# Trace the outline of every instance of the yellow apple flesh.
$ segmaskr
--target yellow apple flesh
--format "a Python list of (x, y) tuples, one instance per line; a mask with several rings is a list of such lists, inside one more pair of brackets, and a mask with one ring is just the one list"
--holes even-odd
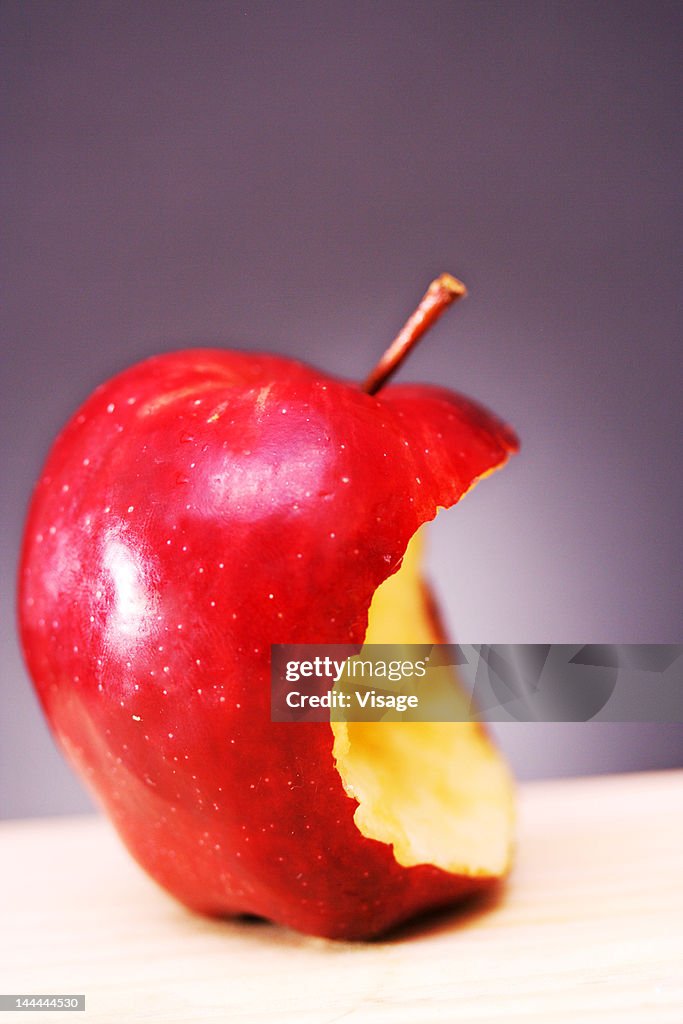
[[(335, 761), (346, 792), (359, 803), (353, 819), (364, 836), (391, 845), (396, 861), (405, 867), (428, 863), (449, 873), (472, 877), (501, 877), (509, 868), (512, 848), (514, 805), (512, 781), (507, 766), (483, 727), (478, 722), (340, 722), (332, 722)], [(424, 526), (411, 540), (399, 570), (377, 589), (371, 605), (365, 644), (435, 644), (444, 642), (434, 603), (421, 572)], [(457, 688), (459, 683), (451, 666), (440, 667), (441, 684)]]

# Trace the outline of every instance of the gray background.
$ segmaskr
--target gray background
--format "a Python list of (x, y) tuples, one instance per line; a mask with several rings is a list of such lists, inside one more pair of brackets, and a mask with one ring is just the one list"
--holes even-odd
[[(448, 269), (468, 282), (472, 297), (449, 314), (413, 356), (402, 376), (441, 381), (479, 397), (515, 424), (524, 442), (523, 454), (438, 522), (433, 531), (432, 572), (451, 628), (463, 642), (680, 642), (681, 610), (680, 164), (681, 4), (548, 2), (2, 3), (4, 312), (3, 316), (0, 814), (12, 816), (83, 809), (88, 801), (51, 744), (20, 660), (14, 632), (14, 576), (22, 519), (29, 492), (52, 436), (94, 385), (132, 361), (163, 349), (202, 343), (282, 351), (354, 378), (363, 377), (434, 274)], [(513, 726), (501, 736), (519, 774), (524, 777), (683, 763), (683, 734), (677, 726)]]

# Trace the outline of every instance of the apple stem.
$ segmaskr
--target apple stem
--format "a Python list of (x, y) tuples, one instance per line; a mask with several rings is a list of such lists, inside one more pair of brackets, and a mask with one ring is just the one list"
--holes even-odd
[(415, 310), (363, 384), (362, 389), (370, 395), (374, 395), (394, 374), (408, 353), (441, 315), (447, 307), (468, 293), (464, 284), (449, 274), (443, 274), (432, 282)]

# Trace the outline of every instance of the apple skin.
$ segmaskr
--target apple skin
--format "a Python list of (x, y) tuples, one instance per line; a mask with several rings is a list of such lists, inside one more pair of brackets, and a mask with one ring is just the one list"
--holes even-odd
[(492, 882), (455, 875), (427, 865), (405, 868), (396, 862), (389, 845), (364, 837), (353, 822), (356, 801), (346, 794), (332, 758), (333, 734), (327, 723), (270, 722), (269, 644), (363, 642), (372, 593), (398, 567), (410, 536), (442, 506), (451, 506), (482, 475), (504, 462), (518, 444), (512, 431), (488, 411), (460, 395), (429, 386), (391, 386), (372, 398), (355, 386), (288, 359), (230, 351), (194, 350), (154, 357), (120, 374), (94, 392), (57, 438), (32, 497), (21, 558), (19, 616), (25, 658), (51, 728), (69, 759), (108, 814), (131, 853), (156, 881), (190, 908), (211, 915), (256, 914), (314, 935), (348, 939), (370, 938), (423, 910), (451, 902)]

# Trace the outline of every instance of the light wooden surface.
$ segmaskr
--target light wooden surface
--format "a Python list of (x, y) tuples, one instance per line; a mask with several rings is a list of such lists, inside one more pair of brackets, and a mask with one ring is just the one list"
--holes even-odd
[[(132, 862), (104, 821), (92, 818), (6, 823), (0, 826), (0, 992), (86, 993), (85, 1014), (31, 1013), (22, 1020), (37, 1021), (225, 1022), (283, 1024), (477, 1022), (585, 1022), (650, 1024), (683, 1022), (683, 771), (538, 783), (521, 788), (518, 865), (504, 895), (494, 906), (441, 916), (384, 942), (370, 945), (335, 944), (305, 938), (267, 924), (205, 921), (189, 914), (154, 886)], [(17, 1013), (6, 1013), (1, 1022), (18, 1019)]]

